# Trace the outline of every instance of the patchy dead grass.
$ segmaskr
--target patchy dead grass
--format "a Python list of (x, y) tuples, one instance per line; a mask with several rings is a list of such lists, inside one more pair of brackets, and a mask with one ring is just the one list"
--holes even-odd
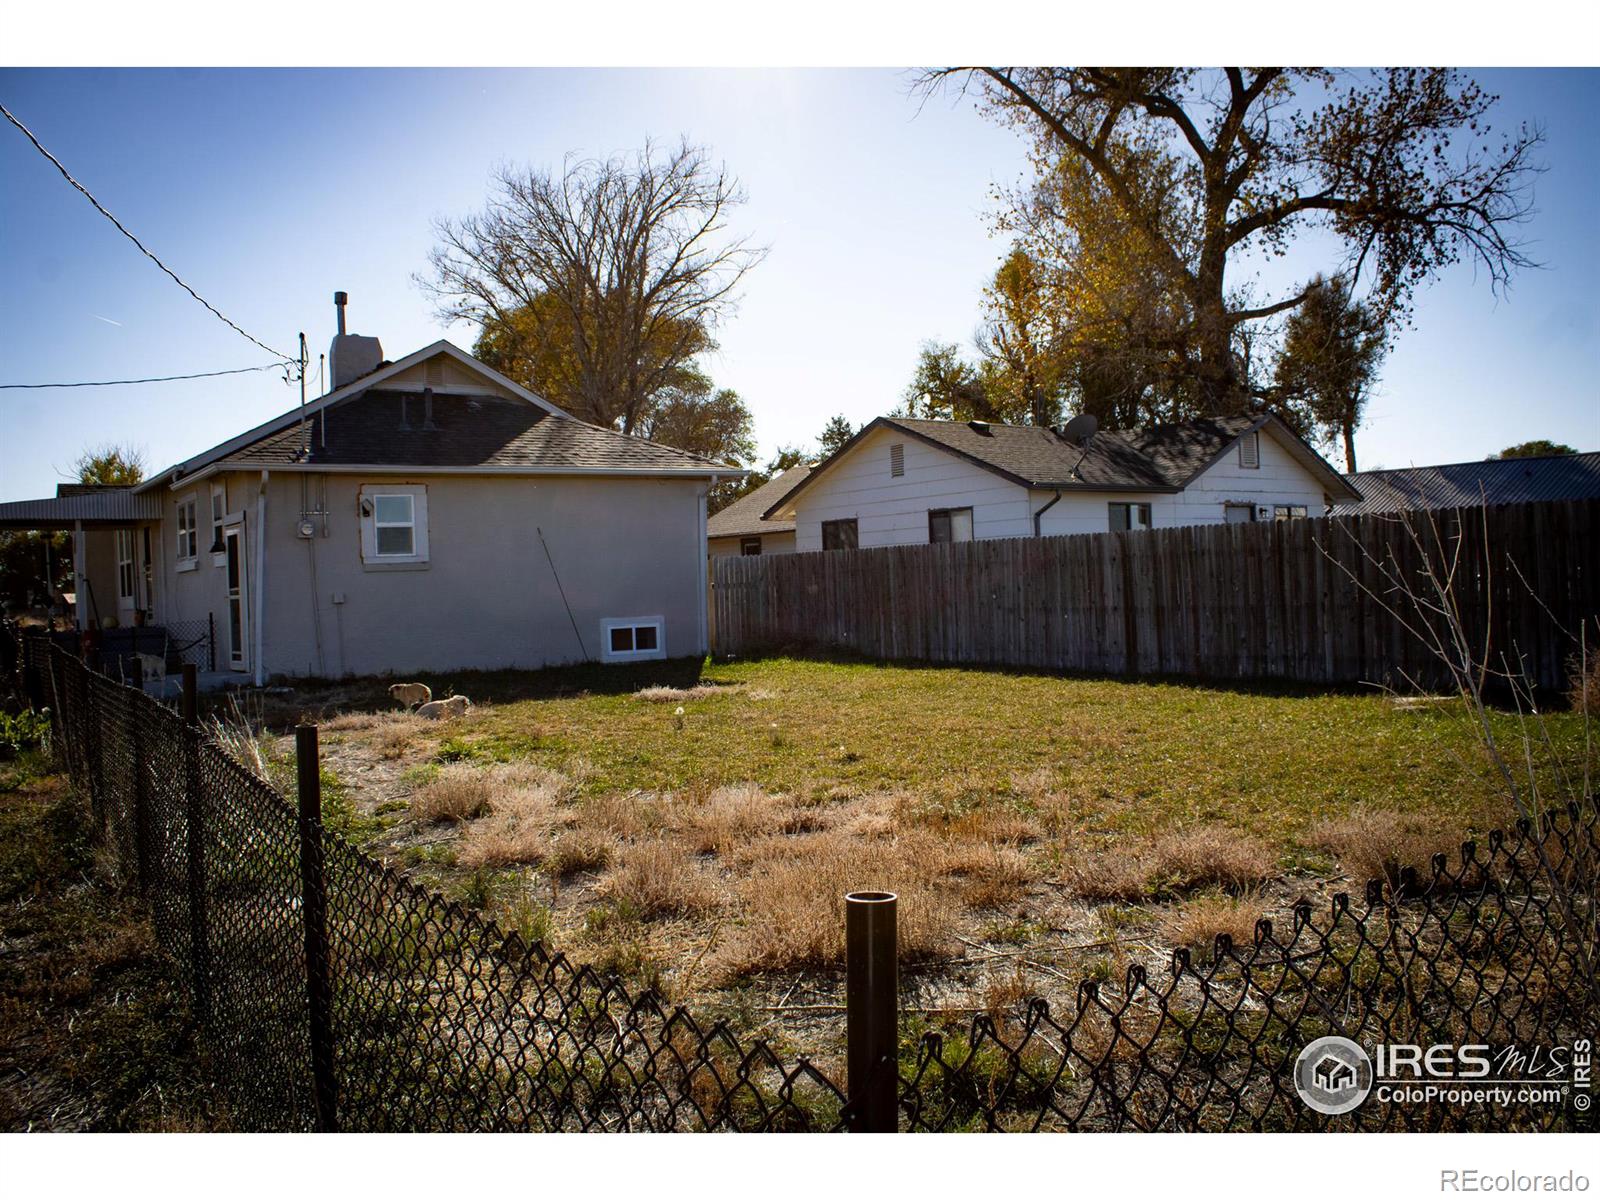
[(631, 845), (623, 850), (618, 864), (600, 881), (599, 894), (614, 903), (626, 913), (644, 920), (690, 916), (706, 912), (716, 904), (715, 887), (707, 872), (686, 853), (681, 845), (660, 838)]
[(1078, 896), (1089, 901), (1135, 902), (1154, 897), (1186, 894), (1212, 887), (1237, 895), (1276, 876), (1278, 855), (1261, 840), (1223, 827), (1205, 826), (1146, 841), (1129, 840), (1086, 852), (1069, 851), (1063, 875)]
[(1238, 947), (1253, 944), (1256, 923), (1266, 915), (1266, 904), (1256, 895), (1231, 896), (1224, 894), (1207, 894), (1190, 899), (1168, 912), (1161, 922), (1161, 933), (1171, 945), (1189, 947), (1199, 962), (1210, 962), (1214, 954), (1216, 937), (1226, 933)]
[(1324, 822), (1313, 831), (1310, 840), (1312, 844), (1333, 854), (1347, 873), (1360, 885), (1375, 878), (1383, 880), (1392, 888), (1397, 888), (1404, 868), (1413, 867), (1423, 881), (1431, 874), (1430, 859), (1435, 852), (1450, 850), (1460, 837), (1452, 838), (1440, 820), (1433, 814), (1370, 810), (1343, 820)]
[(642, 688), (632, 694), (638, 699), (652, 703), (680, 703), (705, 699), (716, 696), (726, 695), (740, 690), (739, 685), (701, 684), (685, 688), (666, 686), (653, 686)]
[(784, 820), (786, 806), (752, 783), (715, 788), (704, 795), (678, 796), (670, 807), (668, 818), (679, 837), (690, 849), (699, 854), (727, 855), (750, 843), (758, 837), (778, 831)]
[(487, 815), (470, 823), (461, 838), (457, 852), (457, 862), (468, 868), (539, 864), (553, 849), (553, 831), (571, 817), (562, 807), (563, 784), (551, 780), (514, 785), (503, 785), (493, 792)]
[(492, 780), (487, 772), (463, 762), (445, 765), (439, 773), (420, 786), (412, 797), (410, 808), (412, 818), (422, 823), (434, 823), (444, 821), (466, 821), (480, 816), (488, 810), (493, 796)]
[(770, 837), (748, 849), (749, 872), (737, 883), (737, 902), (744, 922), (728, 942), (717, 964), (725, 976), (837, 966), (843, 962), (843, 897), (848, 891), (881, 890), (898, 893), (898, 933), (902, 961), (911, 962), (949, 952), (958, 915), (957, 902), (946, 882), (946, 853), (935, 837), (920, 831), (881, 841), (864, 840), (837, 830), (787, 837)]

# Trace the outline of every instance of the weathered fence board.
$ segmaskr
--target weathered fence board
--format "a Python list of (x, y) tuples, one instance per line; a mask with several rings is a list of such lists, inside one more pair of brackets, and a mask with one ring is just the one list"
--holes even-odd
[[(1428, 639), (1446, 637), (1445, 621), (1409, 603), (1395, 587), (1398, 580), (1432, 603), (1449, 602), (1477, 655), (1517, 660), (1540, 688), (1564, 688), (1581, 626), (1600, 617), (1600, 549), (1595, 542), (1598, 500), (1439, 511), (948, 544), (716, 560), (713, 571), (718, 653), (747, 654), (776, 648), (847, 649), (878, 659), (973, 663), (1119, 674), (1435, 686), (1447, 680)], [(1434, 579), (1448, 587), (1442, 600)]]

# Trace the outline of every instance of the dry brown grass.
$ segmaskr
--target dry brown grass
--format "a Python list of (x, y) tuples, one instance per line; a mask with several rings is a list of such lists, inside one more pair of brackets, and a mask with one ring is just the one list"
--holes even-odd
[(696, 853), (726, 855), (750, 843), (759, 836), (777, 831), (784, 819), (786, 806), (753, 784), (717, 787), (706, 794), (675, 797), (669, 808), (671, 825), (682, 841)]
[(1593, 716), (1600, 716), (1600, 651), (1590, 651), (1588, 657), (1588, 669), (1585, 671), (1582, 657), (1575, 654), (1569, 664), (1569, 702), (1575, 711)]
[(571, 816), (562, 806), (565, 781), (554, 778), (518, 784), (503, 783), (494, 790), (487, 815), (471, 823), (462, 838), (457, 853), (457, 862), (467, 868), (539, 864), (553, 848), (552, 831)]
[(883, 841), (860, 839), (838, 829), (796, 836), (767, 838), (748, 852), (750, 872), (737, 883), (738, 909), (745, 923), (728, 939), (716, 966), (724, 975), (733, 976), (764, 970), (780, 971), (840, 965), (843, 954), (843, 896), (851, 890), (887, 890), (899, 894), (899, 945), (902, 962), (935, 957), (949, 950), (958, 911), (945, 875), (945, 850), (934, 837), (918, 831)]
[(1272, 878), (1277, 871), (1277, 857), (1272, 848), (1254, 837), (1221, 826), (1204, 826), (1170, 835), (1157, 841), (1153, 854), (1154, 871), (1173, 891), (1186, 892), (1208, 887), (1218, 887), (1236, 894)]
[(716, 905), (716, 892), (711, 877), (678, 845), (659, 838), (627, 846), (623, 851), (618, 864), (601, 880), (599, 893), (632, 915), (645, 920), (695, 915), (706, 912)]
[(709, 698), (713, 696), (729, 694), (740, 690), (738, 685), (703, 684), (687, 688), (679, 688), (667, 686), (651, 686), (640, 689), (634, 693), (635, 698), (653, 703), (678, 703)]
[(610, 864), (617, 852), (617, 842), (614, 836), (586, 829), (568, 829), (559, 832), (550, 846), (543, 862), (545, 870), (558, 878), (567, 878), (580, 872), (598, 870)]
[(1253, 945), (1256, 924), (1265, 914), (1265, 904), (1254, 895), (1235, 896), (1211, 894), (1190, 899), (1167, 914), (1161, 925), (1161, 933), (1172, 945), (1189, 947), (1200, 961), (1209, 962), (1214, 952), (1216, 936), (1227, 933), (1238, 947)]
[(478, 817), (489, 809), (493, 793), (490, 776), (485, 770), (463, 763), (445, 765), (437, 775), (420, 786), (411, 798), (410, 813), (418, 822), (431, 823), (449, 820), (464, 821)]
[(1435, 852), (1450, 849), (1451, 841), (1439, 819), (1433, 815), (1382, 810), (1370, 810), (1342, 820), (1325, 822), (1312, 831), (1310, 840), (1312, 844), (1335, 855), (1348, 874), (1360, 885), (1374, 878), (1384, 880), (1392, 889), (1399, 886), (1401, 874), (1406, 867), (1415, 868), (1421, 880), (1426, 881), (1431, 875), (1430, 859)]
[(1010, 845), (968, 841), (946, 845), (943, 867), (961, 881), (961, 897), (968, 906), (983, 909), (998, 908), (1013, 904), (1022, 897), (1039, 873), (1034, 864), (1018, 849)]

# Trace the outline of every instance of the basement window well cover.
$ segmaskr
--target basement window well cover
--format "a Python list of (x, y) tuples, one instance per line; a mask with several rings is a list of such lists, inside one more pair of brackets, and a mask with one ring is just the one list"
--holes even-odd
[(664, 619), (660, 617), (640, 617), (602, 620), (602, 656), (604, 661), (630, 661), (665, 658)]

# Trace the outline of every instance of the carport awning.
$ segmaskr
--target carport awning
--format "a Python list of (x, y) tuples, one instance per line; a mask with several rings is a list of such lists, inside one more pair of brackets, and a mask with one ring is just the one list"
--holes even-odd
[(103, 488), (46, 498), (0, 503), (0, 530), (71, 530), (80, 523), (85, 527), (125, 526), (136, 522), (160, 520), (162, 513), (159, 495), (155, 493), (136, 494), (126, 488)]

